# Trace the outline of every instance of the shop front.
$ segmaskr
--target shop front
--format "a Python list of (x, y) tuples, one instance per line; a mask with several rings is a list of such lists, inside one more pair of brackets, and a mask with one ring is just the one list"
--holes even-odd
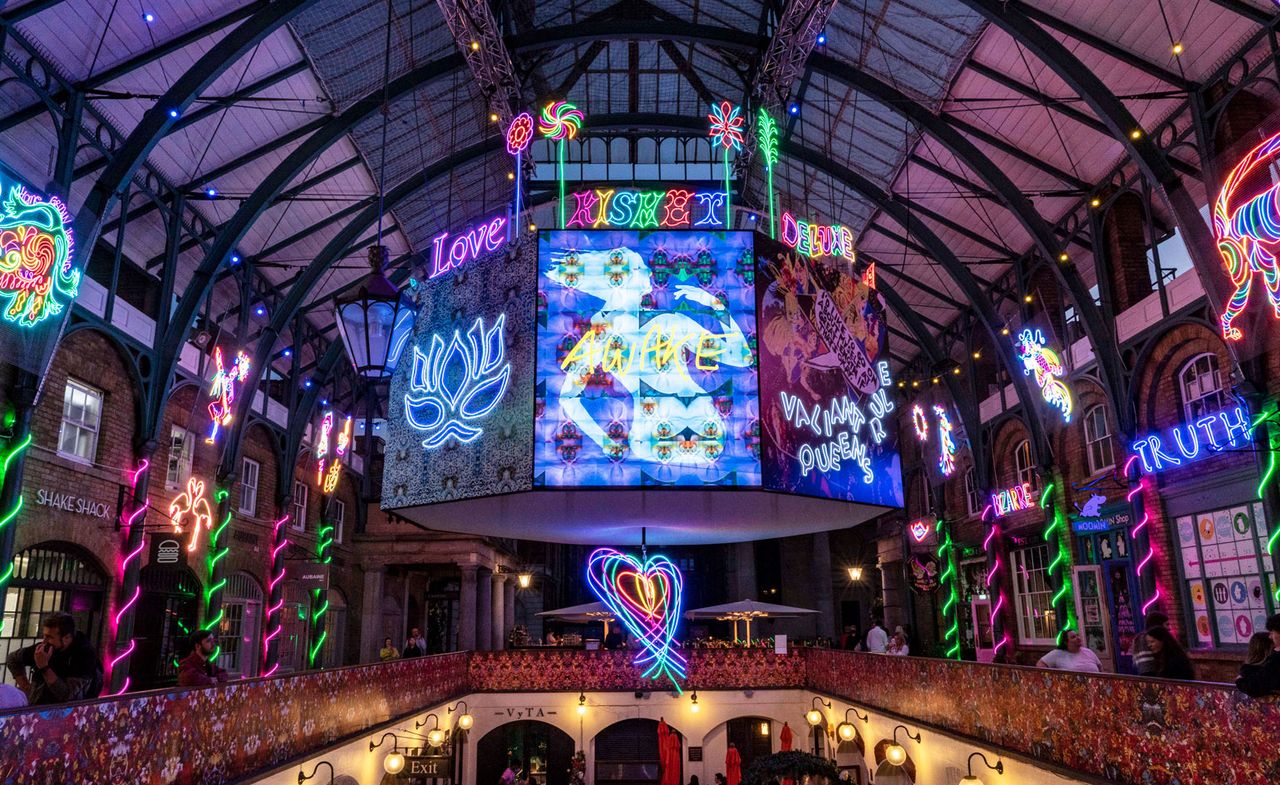
[(1132, 517), (1127, 506), (1113, 506), (1094, 515), (1077, 514), (1070, 517), (1076, 561), (1073, 571), (1073, 586), (1077, 617), (1087, 646), (1097, 654), (1105, 670), (1123, 673), (1133, 673), (1131, 649), (1134, 638), (1142, 629), (1137, 600), (1138, 586), (1131, 555), (1130, 528)]

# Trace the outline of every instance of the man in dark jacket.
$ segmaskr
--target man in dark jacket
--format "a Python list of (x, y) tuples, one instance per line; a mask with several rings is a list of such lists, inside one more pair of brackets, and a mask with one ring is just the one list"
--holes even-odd
[(1273, 649), (1271, 653), (1261, 664), (1244, 664), (1236, 681), (1237, 687), (1246, 694), (1253, 697), (1259, 697), (1280, 691), (1280, 613), (1271, 615), (1267, 620), (1266, 627), (1272, 641)]
[(58, 613), (45, 618), (42, 623), (42, 642), (12, 652), (5, 663), (17, 686), (27, 694), (30, 706), (48, 705), (95, 698), (100, 694), (103, 684), (103, 669), (100, 659), (84, 634), (76, 631), (74, 619), (68, 614)]
[(212, 659), (217, 648), (217, 639), (210, 630), (200, 630), (191, 635), (192, 652), (179, 663), (178, 686), (185, 687), (212, 686), (229, 681), (227, 671), (214, 663)]

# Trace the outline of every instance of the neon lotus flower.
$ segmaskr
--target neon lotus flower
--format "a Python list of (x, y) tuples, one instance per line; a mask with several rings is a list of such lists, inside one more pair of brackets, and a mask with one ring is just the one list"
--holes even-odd
[(735, 150), (741, 150), (744, 140), (743, 130), (745, 126), (745, 120), (741, 115), (741, 109), (727, 101), (723, 101), (718, 105), (713, 105), (712, 110), (708, 117), (710, 124), (710, 135), (714, 145), (719, 145), (727, 149), (731, 147)]
[(510, 364), (505, 362), (505, 345), (503, 339), (505, 317), (503, 313), (487, 332), (482, 318), (478, 318), (466, 334), (466, 341), (456, 329), (448, 344), (437, 334), (432, 336), (430, 349), (425, 356), (415, 345), (409, 392), (405, 396), (406, 419), (411, 426), (425, 434), (422, 446), (429, 450), (441, 447), (452, 438), (465, 445), (482, 435), (483, 429), (472, 424), (487, 417), (497, 406), (506, 391), (511, 373)]
[(2, 313), (6, 320), (30, 327), (47, 317), (59, 314), (64, 306), (58, 295), (68, 302), (77, 295), (81, 274), (74, 267), (73, 256), (74, 244), (70, 229), (71, 219), (62, 201), (55, 197), (43, 202), (20, 185), (13, 185), (0, 208), (0, 299), (7, 298), (8, 307)]
[(1060, 378), (1065, 375), (1065, 369), (1057, 353), (1047, 347), (1043, 332), (1039, 330), (1024, 329), (1019, 335), (1015, 345), (1024, 369), (1024, 375), (1034, 374), (1036, 382), (1041, 389), (1044, 400), (1062, 413), (1065, 422), (1069, 422), (1073, 407), (1072, 397), (1070, 391)]

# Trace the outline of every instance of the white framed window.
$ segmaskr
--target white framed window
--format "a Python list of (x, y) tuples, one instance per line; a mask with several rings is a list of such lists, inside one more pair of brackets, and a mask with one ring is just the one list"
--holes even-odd
[(181, 426), (173, 425), (171, 431), (171, 440), (166, 477), (166, 489), (174, 489), (180, 487), (191, 474), (195, 445), (195, 435)]
[(334, 528), (334, 542), (341, 544), (343, 539), (345, 520), (345, 503), (337, 499), (332, 499), (332, 524)]
[(1028, 440), (1023, 440), (1014, 448), (1014, 455), (1016, 478), (1018, 484), (1027, 483), (1031, 488), (1036, 488), (1034, 469), (1031, 458), (1030, 444)]
[(1222, 388), (1217, 355), (1213, 353), (1205, 353), (1194, 358), (1184, 365), (1179, 374), (1179, 386), (1182, 397), (1186, 419), (1189, 423), (1205, 415), (1219, 411), (1224, 406), (1225, 392)]
[(302, 481), (295, 480), (293, 488), (292, 510), (292, 520), (291, 525), (294, 530), (305, 531), (306, 527), (309, 487)]
[(257, 461), (243, 456), (240, 480), (240, 497), (238, 507), (240, 513), (255, 517), (257, 513), (257, 497), (260, 473), (260, 465)]
[(981, 497), (978, 489), (976, 485), (976, 475), (975, 468), (971, 467), (965, 473), (964, 478), (966, 505), (967, 512), (970, 516), (978, 514), (981, 509), (982, 503)]
[(64, 393), (64, 404), (58, 446), (58, 454), (80, 461), (92, 463), (95, 458), (101, 420), (103, 397), (103, 392), (69, 377)]
[(1052, 604), (1053, 591), (1048, 572), (1049, 554), (1046, 544), (1010, 552), (1019, 644), (1056, 646), (1057, 626), (1056, 614)]
[(1105, 406), (1097, 405), (1087, 411), (1084, 417), (1084, 428), (1088, 465), (1090, 474), (1096, 474), (1114, 466), (1114, 458), (1113, 445), (1108, 423)]

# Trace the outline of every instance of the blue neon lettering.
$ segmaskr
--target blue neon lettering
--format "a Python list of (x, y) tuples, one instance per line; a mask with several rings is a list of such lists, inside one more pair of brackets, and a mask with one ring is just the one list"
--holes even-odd
[(1186, 426), (1186, 431), (1190, 440), (1190, 448), (1185, 444), (1182, 435), (1182, 429), (1176, 427), (1171, 431), (1179, 450), (1185, 459), (1189, 461), (1193, 460), (1198, 456), (1200, 449), (1199, 441), (1192, 426)]
[(1218, 420), (1217, 416), (1207, 416), (1196, 421), (1195, 425), (1204, 432), (1211, 448), (1215, 452), (1221, 449), (1221, 445), (1217, 442), (1216, 435), (1213, 430), (1213, 424)]
[(613, 203), (608, 212), (608, 223), (616, 227), (627, 227), (633, 219), (637, 196), (635, 192), (622, 191), (614, 196)]
[(704, 210), (704, 215), (693, 225), (698, 226), (723, 226), (723, 206), (725, 194), (721, 192), (697, 192), (695, 197)]
[(1247, 442), (1250, 438), (1250, 425), (1247, 416), (1241, 407), (1236, 407), (1232, 412), (1236, 418), (1236, 422), (1232, 423), (1228, 418), (1228, 412), (1222, 412), (1218, 415), (1221, 420), (1226, 431), (1228, 441), (1233, 447), (1236, 446), (1237, 435), (1242, 436)]

